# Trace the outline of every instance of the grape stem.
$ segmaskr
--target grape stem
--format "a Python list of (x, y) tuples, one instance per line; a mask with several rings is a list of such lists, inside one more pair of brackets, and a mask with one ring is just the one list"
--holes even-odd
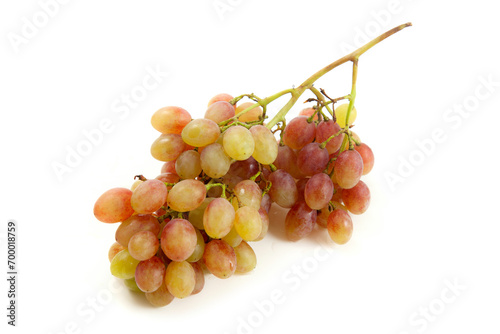
[(218, 186), (222, 188), (222, 193), (221, 197), (223, 198), (227, 198), (226, 195), (226, 184), (220, 183), (210, 183), (206, 185), (206, 189), (207, 191), (213, 187)]
[[(299, 87), (290, 89), (273, 95), (271, 101), (268, 102), (267, 98), (260, 101), (260, 104), (265, 103), (268, 103), (280, 96), (290, 93), (291, 97), (290, 99), (281, 109), (274, 118), (269, 121), (266, 126), (269, 129), (273, 128), (277, 123), (284, 120), (286, 115), (302, 94), (313, 86), (314, 82), (335, 68), (349, 61), (353, 62), (353, 73), (351, 93), (349, 97), (349, 105), (346, 116), (347, 121), (353, 107), (356, 94), (356, 83), (359, 57), (371, 48), (385, 39), (399, 31), (413, 24), (409, 23), (405, 23), (394, 28), (384, 33), (356, 50), (349, 54), (335, 61), (317, 72), (303, 82)], [(255, 104), (239, 113), (242, 114), (258, 106), (259, 104)], [(349, 127), (348, 123), (346, 120), (346, 129)]]

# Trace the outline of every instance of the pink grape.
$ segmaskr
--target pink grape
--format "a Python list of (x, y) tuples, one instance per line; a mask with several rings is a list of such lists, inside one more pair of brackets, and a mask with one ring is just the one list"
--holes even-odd
[(344, 210), (336, 209), (331, 212), (328, 218), (327, 228), (330, 237), (335, 243), (340, 244), (344, 244), (348, 242), (351, 238), (353, 230), (353, 226), (352, 221), (348, 213)]
[(262, 197), (262, 192), (259, 186), (254, 181), (250, 180), (244, 180), (235, 185), (234, 189), (234, 193), (238, 199), (242, 206), (249, 206), (257, 210), (260, 208)]
[(168, 192), (166, 185), (161, 181), (156, 179), (150, 179), (140, 184), (134, 191), (131, 198), (131, 205), (135, 212), (143, 214), (149, 214), (154, 212), (161, 208), (167, 200), (167, 196)]
[(111, 262), (115, 255), (125, 248), (117, 242), (114, 242), (110, 248), (108, 252), (108, 258), (110, 262)]
[(158, 238), (156, 234), (150, 231), (139, 231), (132, 236), (129, 242), (128, 247), (129, 252), (132, 257), (138, 260), (143, 261), (147, 260), (154, 256), (157, 252), (159, 247), (159, 242)]
[(349, 189), (355, 186), (359, 181), (362, 175), (363, 169), (363, 161), (360, 155), (357, 151), (353, 150), (348, 150), (341, 153), (338, 157), (335, 163), (334, 172), (335, 178), (339, 186), (344, 189)]
[(319, 210), (328, 205), (329, 201), (330, 201), (334, 191), (334, 187), (333, 183), (328, 175), (324, 173), (320, 173), (311, 177), (307, 183), (305, 187), (304, 194), (305, 201), (311, 209)]
[(147, 214), (145, 215), (135, 215), (129, 218), (120, 224), (115, 233), (115, 238), (117, 242), (121, 245), (127, 249), (129, 242), (133, 235), (140, 231), (150, 231), (157, 236), (160, 231), (160, 224), (156, 218), (151, 215)]
[(206, 111), (204, 118), (209, 119), (217, 123), (227, 120), (235, 116), (235, 107), (228, 102), (224, 101), (217, 101), (210, 105)]
[(178, 107), (171, 106), (169, 107), (165, 107), (160, 109), (154, 113), (151, 119), (151, 123), (154, 128), (160, 132), (164, 134), (180, 134), (182, 130), (191, 120), (191, 115), (187, 111), (182, 108)]
[(208, 204), (205, 210), (203, 217), (203, 223), (204, 229), (208, 236), (219, 239), (227, 235), (230, 231), (233, 226), (233, 224), (235, 217), (235, 211), (232, 205), (227, 199), (223, 198), (216, 198)]
[(166, 162), (176, 160), (180, 154), (184, 151), (185, 145), (182, 138), (179, 134), (163, 134), (155, 140), (151, 146), (151, 155), (157, 160)]
[(200, 264), (196, 262), (195, 263), (191, 263), (195, 273), (195, 285), (191, 295), (194, 295), (198, 293), (203, 289), (205, 282), (204, 273), (202, 268)]
[(172, 302), (175, 298), (168, 290), (167, 286), (166, 285), (164, 281), (162, 284), (156, 291), (152, 292), (146, 292), (145, 295), (146, 299), (150, 302), (150, 304), (156, 307), (162, 307), (166, 306)]
[(269, 194), (273, 202), (284, 208), (290, 208), (297, 202), (298, 196), (298, 192), (297, 187), (295, 181), (292, 176), (283, 170), (280, 169), (270, 174), (269, 181), (273, 183), (269, 191)]
[(195, 229), (190, 222), (184, 219), (178, 219), (174, 219), (167, 223), (164, 228), (161, 237), (161, 248), (166, 256), (174, 261), (184, 261), (189, 258), (196, 248), (197, 242), (197, 235)]
[(305, 199), (304, 194), (306, 185), (310, 178), (302, 178), (298, 180), (297, 179), (296, 186), (297, 184), (298, 196), (298, 200), (296, 201), (305, 201)]
[(166, 161), (162, 166), (161, 170), (161, 174), (168, 173), (176, 174), (175, 165), (175, 161)]
[(208, 270), (215, 276), (222, 279), (228, 278), (233, 275), (236, 269), (237, 265), (236, 261), (237, 261), (235, 252), (233, 248), (223, 240), (213, 239), (206, 245), (205, 250), (203, 257), (204, 262)]
[(364, 182), (360, 180), (353, 188), (347, 189), (343, 189), (341, 196), (346, 208), (353, 214), (362, 214), (368, 209), (370, 202), (371, 197), (369, 188), (367, 186)]
[(299, 116), (292, 119), (286, 126), (284, 131), (283, 140), (284, 144), (288, 146), (293, 149), (302, 149), (306, 145), (310, 143), (314, 140), (316, 133), (316, 127), (314, 122), (308, 123), (308, 116)]
[(300, 179), (306, 176), (298, 169), (297, 163), (297, 154), (294, 150), (287, 146), (279, 146), (278, 151), (278, 155), (274, 163), (273, 163), (277, 169), (282, 169), (291, 175), (296, 179)]
[(355, 150), (359, 153), (362, 158), (363, 162), (363, 173), (361, 174), (365, 175), (369, 173), (372, 169), (374, 165), (374, 156), (373, 152), (369, 146), (363, 143), (359, 146), (354, 146)]
[(307, 176), (311, 176), (315, 174), (323, 172), (325, 169), (329, 160), (329, 156), (328, 151), (324, 148), (320, 148), (320, 143), (310, 143), (300, 150), (297, 156), (297, 165), (299, 169), (303, 174)]
[(114, 188), (107, 191), (98, 198), (94, 206), (94, 216), (100, 221), (106, 223), (114, 223), (123, 221), (131, 216), (135, 212), (131, 205), (132, 190), (124, 188)]
[(286, 236), (289, 240), (294, 241), (300, 240), (311, 233), (313, 229), (316, 222), (317, 216), (317, 211), (309, 208), (305, 202), (298, 202), (290, 209), (286, 216), (285, 221), (285, 228)]
[(266, 194), (264, 194), (261, 201), (261, 205), (260, 208), (265, 210), (268, 213), (271, 207), (272, 203), (272, 201), (270, 196), (267, 192)]
[(235, 175), (240, 177), (244, 179), (248, 179), (253, 176), (259, 171), (259, 167), (258, 163), (253, 157), (249, 157), (248, 159), (240, 161), (236, 161), (232, 163), (228, 172), (228, 174)]
[[(324, 121), (319, 123), (317, 127), (316, 136), (316, 142), (321, 143), (327, 140), (331, 136), (337, 133), (341, 130), (340, 126), (332, 120), (327, 120), (329, 121)], [(329, 154), (335, 153), (340, 147), (344, 137), (344, 133), (333, 138), (327, 143), (326, 148)]]
[[(221, 93), (216, 95), (209, 100), (208, 105), (209, 106), (219, 101), (224, 101), (228, 102), (232, 100), (233, 98), (234, 97), (230, 95), (225, 93)], [(232, 107), (236, 108), (235, 106)]]
[(166, 269), (165, 265), (158, 257), (154, 256), (147, 260), (139, 262), (136, 268), (135, 275), (135, 280), (140, 290), (144, 292), (153, 292), (157, 290), (163, 283), (165, 275)]

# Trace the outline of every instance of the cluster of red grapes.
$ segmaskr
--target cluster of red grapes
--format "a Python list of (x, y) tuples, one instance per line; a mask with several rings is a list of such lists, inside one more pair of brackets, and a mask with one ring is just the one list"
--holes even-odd
[[(144, 292), (147, 299), (154, 306), (166, 306), (175, 298), (183, 298), (200, 292), (204, 286), (204, 275), (207, 271), (219, 278), (228, 278), (234, 273), (247, 273), (256, 267), (256, 255), (249, 243), (263, 239), (267, 233), (270, 221), (268, 214), (273, 202), (284, 208), (289, 208), (285, 221), (286, 237), (293, 241), (306, 237), (316, 224), (326, 229), (334, 243), (345, 244), (351, 237), (353, 226), (349, 213), (360, 214), (367, 210), (370, 200), (370, 190), (360, 178), (372, 169), (374, 161), (373, 152), (349, 129), (356, 116), (356, 109), (348, 110), (348, 104), (339, 105), (329, 116), (321, 111), (326, 104), (317, 99), (318, 105), (304, 110), (287, 124), (283, 119), (273, 130), (265, 126), (266, 109), (252, 94), (234, 98), (227, 94), (220, 94), (211, 99), (204, 118), (194, 120), (187, 111), (178, 107), (164, 107), (152, 115), (151, 125), (162, 134), (151, 145), (151, 153), (154, 158), (164, 162), (160, 175), (153, 179), (147, 179), (140, 174), (131, 189), (115, 188), (104, 193), (95, 204), (94, 213), (98, 220), (107, 223), (121, 223), (116, 231), (116, 240), (109, 252), (112, 275), (122, 279), (131, 290)], [(255, 101), (236, 105), (243, 97), (249, 97)]]

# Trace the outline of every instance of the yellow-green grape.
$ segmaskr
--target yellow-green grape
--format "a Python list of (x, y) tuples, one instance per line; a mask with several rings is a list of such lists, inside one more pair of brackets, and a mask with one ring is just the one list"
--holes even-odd
[(186, 212), (191, 211), (199, 207), (206, 197), (206, 188), (204, 184), (200, 181), (191, 179), (183, 180), (172, 187), (168, 194), (167, 201), (168, 205), (172, 210), (180, 212)]
[(232, 158), (236, 160), (245, 160), (249, 158), (254, 152), (255, 144), (253, 137), (249, 130), (242, 126), (233, 126), (226, 130), (223, 139), (223, 144), (225, 152)]
[[(345, 103), (335, 108), (335, 113), (337, 122), (340, 127), (343, 128), (345, 127), (346, 123), (347, 112), (349, 104)], [(349, 116), (349, 125), (352, 125), (356, 119), (357, 115), (357, 112), (355, 107), (353, 105), (353, 108)]]
[(235, 228), (238, 234), (246, 241), (252, 241), (258, 238), (262, 230), (262, 223), (259, 211), (251, 207), (245, 206), (240, 208), (236, 211), (234, 223)]
[(209, 145), (215, 142), (218, 138), (220, 134), (220, 129), (217, 123), (209, 119), (194, 119), (184, 127), (182, 131), (182, 138), (186, 144), (195, 147), (201, 147)]
[(142, 292), (137, 285), (135, 278), (129, 278), (131, 279), (126, 279), (123, 281), (125, 286), (131, 291), (136, 292)]
[(223, 198), (216, 198), (208, 205), (206, 209), (203, 217), (203, 221), (204, 229), (208, 236), (212, 238), (219, 239), (227, 235), (230, 231), (233, 226), (233, 224), (235, 217), (235, 211), (232, 205), (227, 199)]
[(219, 178), (225, 175), (228, 171), (231, 165), (231, 160), (224, 150), (223, 146), (218, 142), (212, 144), (205, 147), (202, 152), (200, 156), (201, 162), (201, 167), (208, 176), (212, 178)]
[(163, 284), (157, 290), (153, 292), (149, 292), (145, 293), (146, 300), (147, 299), (150, 303), (150, 304), (156, 307), (162, 307), (167, 305), (171, 303), (174, 298), (174, 297), (169, 291), (164, 281)]
[(198, 293), (203, 289), (205, 282), (204, 273), (200, 263), (191, 263), (192, 266), (195, 272), (196, 282), (194, 289), (192, 292), (192, 296)]
[(243, 240), (238, 246), (234, 248), (235, 254), (236, 254), (237, 262), (236, 273), (246, 273), (252, 271), (256, 267), (257, 261), (256, 255), (254, 251), (248, 243)]
[(165, 284), (168, 290), (174, 297), (179, 298), (184, 298), (190, 295), (194, 289), (196, 282), (196, 277), (195, 272), (193, 268), (189, 262), (185, 261), (178, 262), (172, 261), (168, 266), (166, 270), (165, 279)]
[(151, 147), (151, 155), (157, 160), (166, 162), (176, 160), (179, 155), (184, 151), (185, 147), (183, 140), (180, 135), (176, 134), (163, 134), (156, 139), (153, 143)]
[(278, 143), (272, 132), (264, 126), (260, 125), (257, 125), (250, 128), (249, 132), (250, 131), (253, 137), (255, 143), (255, 147), (252, 155), (260, 164), (268, 165), (272, 163), (276, 160), (278, 153)]
[(202, 257), (204, 252), (205, 246), (204, 238), (203, 237), (198, 229), (194, 229), (196, 230), (197, 239), (197, 243), (193, 252), (186, 260), (186, 261), (191, 262), (195, 262), (199, 261)]
[(200, 154), (193, 150), (189, 150), (182, 153), (177, 159), (175, 163), (175, 167), (177, 175), (182, 179), (194, 179), (200, 174), (202, 170), (200, 158)]
[(260, 215), (262, 223), (262, 229), (260, 234), (258, 238), (253, 241), (259, 241), (263, 239), (267, 234), (269, 227), (269, 217), (267, 212), (264, 207), (263, 209), (261, 206), (258, 211)]
[(137, 266), (140, 261), (133, 258), (129, 253), (127, 249), (124, 249), (115, 255), (115, 256), (111, 262), (110, 268), (112, 275), (118, 278), (125, 279), (129, 279), (135, 277), (135, 271)]
[(144, 181), (139, 180), (135, 180), (130, 189), (132, 192)]
[(237, 232), (234, 226), (233, 226), (229, 233), (221, 239), (230, 245), (231, 247), (235, 247), (237, 246), (241, 243), (243, 239), (241, 237)]
[(192, 223), (192, 225), (198, 229), (202, 230), (204, 229), (203, 220), (204, 213), (206, 208), (209, 204), (209, 203), (215, 199), (216, 198), (209, 197), (205, 198), (203, 202), (195, 209), (189, 212), (188, 216), (188, 220)]

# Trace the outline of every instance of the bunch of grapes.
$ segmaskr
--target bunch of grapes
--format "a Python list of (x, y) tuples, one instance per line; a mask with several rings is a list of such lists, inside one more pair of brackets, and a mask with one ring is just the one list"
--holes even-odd
[[(184, 108), (167, 106), (153, 113), (151, 125), (162, 134), (151, 145), (151, 155), (164, 163), (158, 176), (151, 180), (139, 174), (131, 189), (115, 188), (102, 194), (94, 205), (94, 214), (98, 220), (107, 223), (120, 223), (116, 231), (116, 241), (108, 251), (112, 274), (124, 281), (131, 290), (143, 292), (153, 306), (166, 306), (175, 298), (184, 298), (198, 293), (204, 288), (206, 272), (226, 280), (235, 273), (248, 273), (256, 267), (256, 255), (249, 243), (265, 239), (270, 224), (269, 213), (272, 203), (288, 210), (285, 220), (285, 234), (289, 240), (296, 241), (308, 236), (317, 225), (325, 229), (334, 243), (343, 244), (349, 241), (353, 232), (351, 214), (358, 215), (366, 212), (370, 203), (370, 190), (360, 178), (372, 170), (374, 163), (373, 151), (351, 129), (358, 113), (354, 107), (357, 66), (359, 56), (376, 43), (372, 42), (314, 74), (299, 87), (283, 91), (264, 99), (251, 94), (245, 94), (234, 98), (227, 94), (218, 94), (210, 100), (204, 118), (194, 119)], [(353, 89), (350, 94), (334, 99), (313, 87), (313, 82), (333, 68), (347, 61), (353, 61)], [(312, 107), (302, 110), (298, 116), (287, 122), (284, 116), (306, 89), (315, 95), (306, 101), (315, 103)], [(286, 93), (293, 96), (272, 120), (267, 121), (267, 105)], [(374, 40), (378, 42), (409, 25), (405, 24), (395, 28)], [(342, 99), (349, 102), (336, 106)], [(240, 103), (243, 98), (251, 102)]]

